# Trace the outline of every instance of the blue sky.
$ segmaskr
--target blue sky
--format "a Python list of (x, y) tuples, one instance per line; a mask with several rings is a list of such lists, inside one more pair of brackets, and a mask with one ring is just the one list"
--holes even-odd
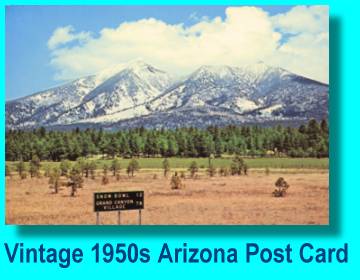
[[(6, 99), (8, 100), (20, 97), (63, 83), (70, 77), (63, 75), (59, 77), (59, 67), (68, 67), (57, 52), (65, 52), (73, 47), (77, 47), (76, 40), (56, 49), (49, 49), (48, 42), (57, 28), (71, 25), (74, 32), (89, 32), (95, 41), (100, 36), (99, 32), (105, 28), (116, 29), (122, 22), (134, 22), (151, 17), (171, 25), (183, 24), (184, 28), (192, 26), (203, 20), (208, 21), (220, 16), (223, 20), (226, 16), (225, 11), (227, 7), (221, 6), (169, 6), (165, 7), (137, 6), (7, 6), (6, 11)], [(294, 7), (288, 6), (262, 6), (261, 9), (267, 12), (270, 17), (279, 14), (286, 14)], [(284, 29), (280, 42), (290, 34)], [(55, 55), (57, 59), (55, 64), (50, 61)]]

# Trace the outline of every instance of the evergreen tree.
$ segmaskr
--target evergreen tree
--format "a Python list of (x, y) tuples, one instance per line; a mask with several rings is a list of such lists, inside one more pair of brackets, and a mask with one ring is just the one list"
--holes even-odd
[(130, 177), (130, 173), (133, 178), (134, 176), (134, 172), (139, 170), (140, 168), (140, 166), (137, 160), (133, 159), (129, 162), (127, 169), (127, 173)]
[(40, 175), (40, 166), (41, 166), (39, 157), (36, 155), (34, 155), (31, 160), (30, 163), (29, 168), (30, 176), (33, 177), (39, 177)]
[(83, 182), (82, 174), (82, 170), (79, 164), (75, 164), (72, 168), (70, 172), (70, 173), (68, 184), (68, 188), (69, 186), (71, 191), (69, 196), (74, 197), (77, 192), (79, 188), (82, 188)]
[(165, 158), (162, 163), (163, 168), (164, 172), (164, 177), (167, 177), (167, 175), (170, 170), (170, 164), (167, 158)]
[(119, 179), (121, 167), (119, 160), (115, 159), (114, 159), (111, 164), (111, 167), (110, 168), (113, 173), (113, 176), (116, 177), (118, 178), (116, 179)]
[(49, 187), (54, 190), (54, 193), (57, 194), (59, 190), (60, 186), (60, 177), (61, 173), (60, 169), (55, 167), (50, 173), (49, 180)]

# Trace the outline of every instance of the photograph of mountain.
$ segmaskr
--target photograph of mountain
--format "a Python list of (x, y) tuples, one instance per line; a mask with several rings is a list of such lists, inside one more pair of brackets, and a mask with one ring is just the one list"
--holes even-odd
[[(6, 12), (6, 224), (117, 224), (116, 217), (107, 212), (100, 221), (95, 219), (93, 195), (99, 192), (144, 191), (143, 224), (328, 224), (329, 220), (329, 106), (329, 21), (328, 6), (28, 6), (7, 6)], [(122, 211), (122, 224), (134, 224), (136, 212)]]

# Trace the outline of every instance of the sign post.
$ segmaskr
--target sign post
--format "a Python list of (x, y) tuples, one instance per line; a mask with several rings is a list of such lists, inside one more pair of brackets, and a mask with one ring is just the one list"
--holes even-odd
[(118, 224), (121, 225), (121, 211), (130, 210), (139, 210), (139, 225), (141, 225), (141, 210), (144, 209), (144, 191), (130, 191), (128, 192), (108, 192), (94, 193), (94, 210), (96, 213), (96, 225), (100, 224), (100, 212), (114, 211), (118, 211)]

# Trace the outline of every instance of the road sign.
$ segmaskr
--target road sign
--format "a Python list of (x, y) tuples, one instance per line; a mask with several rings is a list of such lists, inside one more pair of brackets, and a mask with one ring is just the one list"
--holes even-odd
[(141, 209), (144, 209), (144, 191), (129, 191), (127, 192), (104, 192), (94, 193), (94, 210), (97, 214), (97, 224), (99, 224), (99, 212), (110, 211), (118, 211), (118, 224), (120, 224), (120, 211), (129, 210), (139, 210), (139, 224), (141, 224)]

